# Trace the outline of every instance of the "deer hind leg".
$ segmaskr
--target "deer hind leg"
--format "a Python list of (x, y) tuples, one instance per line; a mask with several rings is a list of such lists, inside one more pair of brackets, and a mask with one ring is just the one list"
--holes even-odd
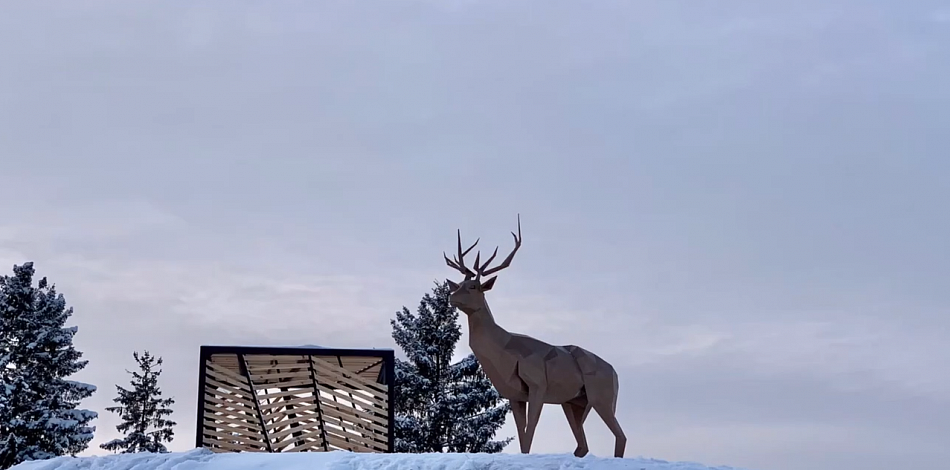
[(626, 438), (619, 423), (616, 418), (612, 406), (596, 405), (593, 408), (601, 417), (609, 429), (615, 436), (615, 447), (614, 456), (617, 458), (622, 458), (625, 450)]
[(601, 417), (609, 429), (615, 437), (615, 447), (614, 456), (618, 458), (622, 458), (624, 453), (626, 442), (626, 438), (618, 421), (615, 416), (617, 396), (617, 392), (616, 379), (604, 381), (602, 380), (591, 381), (596, 383), (596, 386), (588, 388), (588, 398), (592, 407)]
[(626, 438), (619, 423), (616, 418), (615, 414), (619, 388), (619, 382), (616, 372), (612, 366), (596, 356), (578, 347), (572, 347), (570, 350), (583, 374), (586, 393), (589, 404), (601, 417), (615, 437), (615, 457), (619, 458), (623, 457), (626, 443)]
[(589, 451), (588, 445), (583, 425), (591, 408), (585, 397), (584, 401), (569, 402), (562, 404), (562, 406), (577, 443), (577, 447), (574, 453), (575, 457), (584, 457)]

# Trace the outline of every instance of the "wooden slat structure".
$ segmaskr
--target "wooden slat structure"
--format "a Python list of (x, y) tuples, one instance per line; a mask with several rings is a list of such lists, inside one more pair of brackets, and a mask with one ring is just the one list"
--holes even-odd
[(335, 349), (315, 347), (290, 348), (235, 346), (202, 346), (200, 350), (196, 445), (218, 452), (289, 452), (347, 450), (357, 452), (392, 452), (394, 416), (393, 403), (394, 351), (385, 349)]

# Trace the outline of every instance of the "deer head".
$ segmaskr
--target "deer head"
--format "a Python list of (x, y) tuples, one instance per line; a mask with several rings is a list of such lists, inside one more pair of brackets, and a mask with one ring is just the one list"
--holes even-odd
[(497, 266), (492, 268), (487, 268), (497, 255), (498, 248), (497, 246), (492, 255), (481, 265), (480, 260), (480, 252), (477, 253), (474, 265), (474, 272), (464, 265), (464, 256), (470, 252), (477, 244), (480, 238), (467, 249), (463, 251), (459, 229), (458, 233), (458, 252), (454, 259), (450, 259), (443, 253), (447, 265), (457, 270), (466, 277), (460, 284), (447, 279), (447, 281), (452, 291), (449, 298), (451, 304), (468, 315), (484, 308), (486, 304), (484, 293), (491, 290), (497, 278), (493, 277), (482, 283), (482, 279), (508, 267), (521, 245), (520, 213), (518, 219), (518, 234), (512, 233), (515, 243), (515, 247), (505, 260)]

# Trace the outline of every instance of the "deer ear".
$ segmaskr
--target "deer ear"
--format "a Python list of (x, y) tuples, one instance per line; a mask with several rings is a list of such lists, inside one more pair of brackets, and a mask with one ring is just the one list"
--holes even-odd
[(491, 290), (497, 278), (497, 276), (496, 276), (481, 284), (481, 290), (483, 291), (487, 291)]
[(446, 281), (450, 289), (454, 291), (459, 289), (459, 285), (451, 280), (446, 279)]

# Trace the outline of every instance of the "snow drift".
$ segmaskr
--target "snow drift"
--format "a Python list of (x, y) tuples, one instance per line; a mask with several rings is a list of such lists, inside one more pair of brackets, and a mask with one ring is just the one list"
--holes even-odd
[(196, 449), (187, 452), (160, 454), (122, 454), (92, 457), (60, 457), (48, 460), (25, 462), (13, 467), (13, 470), (484, 470), (742, 470), (731, 467), (709, 467), (695, 463), (666, 461), (640, 458), (613, 459), (589, 456), (580, 459), (571, 455), (507, 454), (370, 454), (339, 451), (303, 453), (227, 453), (217, 454), (205, 449)]

